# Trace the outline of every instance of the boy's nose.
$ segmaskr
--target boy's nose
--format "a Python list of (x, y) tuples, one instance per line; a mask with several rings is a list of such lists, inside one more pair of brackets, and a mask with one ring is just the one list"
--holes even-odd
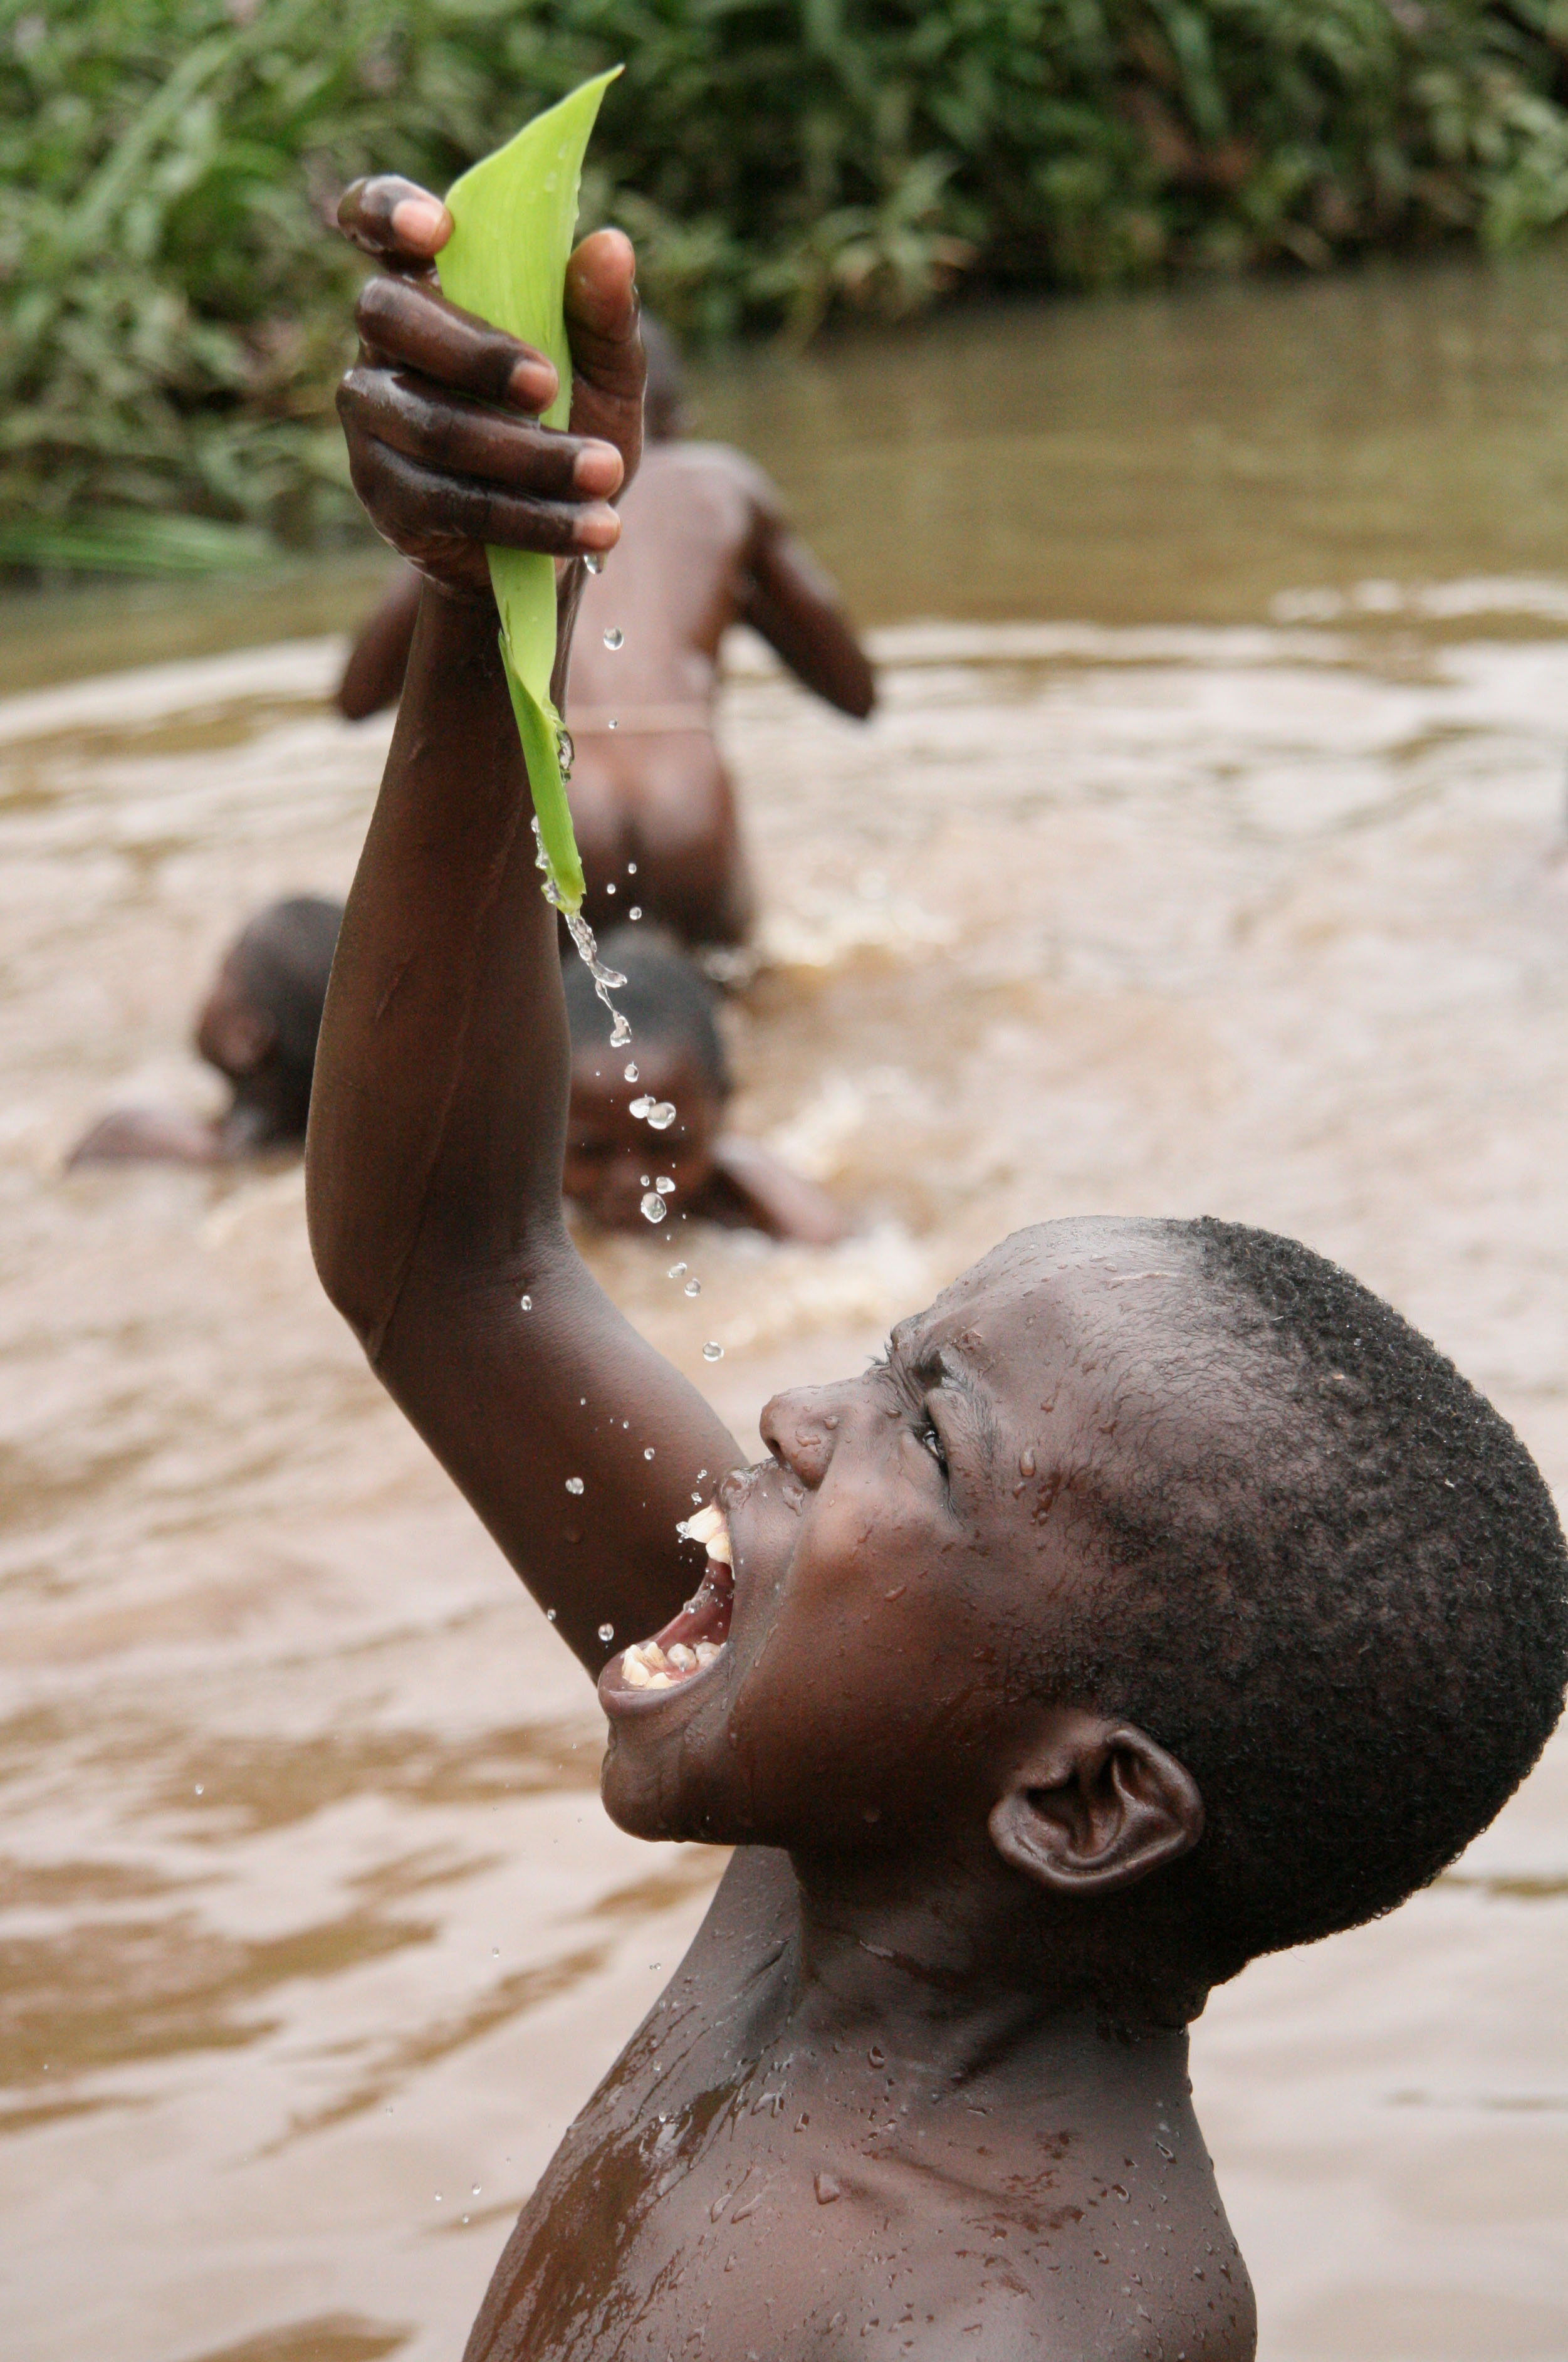
[(759, 1419), (759, 1431), (767, 1449), (808, 1487), (816, 1488), (826, 1474), (835, 1446), (841, 1411), (834, 1391), (802, 1387), (776, 1395), (765, 1406)]

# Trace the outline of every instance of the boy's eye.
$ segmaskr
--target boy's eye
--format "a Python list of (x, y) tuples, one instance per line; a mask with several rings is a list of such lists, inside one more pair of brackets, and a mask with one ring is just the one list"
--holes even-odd
[(939, 1432), (928, 1416), (922, 1415), (917, 1428), (918, 1440), (936, 1462), (945, 1479), (949, 1473), (947, 1459)]

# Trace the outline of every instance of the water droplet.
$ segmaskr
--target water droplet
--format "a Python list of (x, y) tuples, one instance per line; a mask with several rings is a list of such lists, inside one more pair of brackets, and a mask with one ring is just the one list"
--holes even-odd
[(195, 1783), (193, 1794), (198, 1797), (202, 1796), (204, 1793), (204, 1785), (201, 1783)]
[(629, 1083), (636, 1083), (639, 1078), (639, 1070), (635, 1063), (628, 1063), (624, 1069), (624, 1079)]
[(610, 1039), (610, 1046), (618, 1048), (624, 1046), (632, 1040), (632, 1032), (628, 1021), (622, 1013), (616, 1012), (613, 1030)]
[(491, 1958), (500, 1958), (500, 1948), (497, 1946), (492, 1946), (491, 1950)]
[(563, 728), (558, 734), (557, 750), (563, 778), (569, 778), (575, 758), (575, 746), (569, 733)]
[(652, 1462), (657, 1454), (654, 1447), (646, 1447), (643, 1455), (646, 1462)]
[(635, 922), (640, 921), (643, 915), (641, 905), (631, 905), (628, 913), (629, 921)]
[(580, 1476), (573, 1475), (565, 1480), (565, 1488), (570, 1495), (580, 1496), (584, 1493), (584, 1480)]
[(481, 2186), (477, 2184), (471, 2186), (470, 2195), (477, 2198), (481, 2192)]
[(552, 1606), (547, 1611), (547, 1621), (551, 1624), (555, 1624), (558, 1618), (558, 1610)]
[(607, 897), (613, 897), (616, 892), (616, 887), (613, 881), (608, 881), (604, 889)]
[(668, 1268), (667, 1275), (669, 1279), (673, 1280), (682, 1277), (688, 1270), (688, 1264), (683, 1261), (679, 1261)]
[(693, 1277), (686, 1283), (683, 1292), (688, 1297), (694, 1297), (701, 1294), (701, 1283), (697, 1278)]
[(715, 1341), (710, 1341), (702, 1346), (702, 1357), (706, 1362), (714, 1363), (723, 1358), (723, 1345)]
[(592, 576), (598, 576), (602, 573), (604, 566), (604, 557), (602, 553), (594, 552), (588, 555), (585, 559), (586, 571)]
[(655, 1191), (649, 1190), (641, 1198), (641, 1210), (646, 1219), (654, 1223), (661, 1222), (665, 1218), (667, 1210), (663, 1198)]
[(653, 1111), (657, 1103), (650, 1095), (645, 1094), (630, 1103), (629, 1111), (633, 1117), (641, 1120), (646, 1120)]
[(598, 1627), (598, 1636), (602, 1642), (608, 1644), (614, 1639), (614, 1629), (613, 1624), (606, 1622)]
[(435, 2202), (438, 2203), (442, 2202), (442, 2194), (439, 2191), (435, 2193)]
[(628, 861), (625, 873), (629, 876), (634, 876), (637, 874), (637, 864), (634, 861)]
[(667, 1130), (676, 1118), (677, 1109), (674, 1103), (665, 1102), (654, 1106), (649, 1111), (646, 1119), (651, 1128), (657, 1131)]
[(609, 717), (606, 723), (607, 731), (612, 732), (618, 730), (618, 721), (613, 717)]
[(470, 2218), (469, 2214), (465, 2213), (461, 2217), (461, 2223), (465, 2224), (469, 2224)]
[(1032, 1476), (1036, 1472), (1036, 1457), (1032, 1447), (1026, 1447), (1020, 1456), (1019, 1464), (1020, 1474), (1025, 1478)]
[(624, 631), (618, 626), (613, 625), (606, 628), (602, 635), (604, 647), (612, 651), (618, 651), (624, 645)]
[(655, 1180), (655, 1188), (660, 1196), (668, 1196), (674, 1193), (676, 1185), (672, 1177), (661, 1175)]
[(869, 2047), (867, 2055), (869, 2063), (874, 2067), (880, 2067), (886, 2063), (886, 2054), (880, 2045), (875, 2043)]
[(533, 1308), (532, 1298), (530, 1295), (525, 1294), (519, 1299), (521, 1309), (525, 1312), (531, 1311)]

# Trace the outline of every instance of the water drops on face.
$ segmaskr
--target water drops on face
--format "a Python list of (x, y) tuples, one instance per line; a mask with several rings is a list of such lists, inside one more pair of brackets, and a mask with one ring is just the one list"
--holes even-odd
[(688, 1297), (695, 1297), (701, 1294), (701, 1283), (694, 1275), (686, 1284), (683, 1292)]
[(721, 1343), (712, 1340), (704, 1343), (702, 1349), (702, 1358), (709, 1363), (715, 1363), (723, 1356), (723, 1349)]
[(614, 1628), (613, 1624), (609, 1622), (603, 1622), (598, 1628), (598, 1637), (602, 1642), (607, 1644), (613, 1641), (614, 1635)]
[(611, 625), (605, 629), (602, 635), (604, 647), (612, 651), (618, 651), (624, 645), (624, 635), (623, 630), (618, 625)]
[(643, 1456), (646, 1462), (652, 1462), (656, 1455), (656, 1447), (645, 1447)]
[(650, 1188), (641, 1198), (641, 1210), (645, 1218), (652, 1223), (657, 1223), (665, 1219), (667, 1211), (664, 1197)]
[(674, 1103), (664, 1102), (652, 1105), (647, 1111), (646, 1120), (653, 1130), (661, 1131), (668, 1128), (676, 1119), (677, 1109)]
[(519, 1300), (520, 1309), (525, 1312), (529, 1312), (533, 1308), (533, 1300), (530, 1294), (523, 1294)]
[(688, 1270), (688, 1264), (683, 1261), (678, 1261), (669, 1267), (667, 1274), (668, 1278), (674, 1280), (683, 1277)]
[(565, 1488), (570, 1495), (580, 1496), (584, 1491), (584, 1482), (581, 1477), (573, 1475), (565, 1480)]

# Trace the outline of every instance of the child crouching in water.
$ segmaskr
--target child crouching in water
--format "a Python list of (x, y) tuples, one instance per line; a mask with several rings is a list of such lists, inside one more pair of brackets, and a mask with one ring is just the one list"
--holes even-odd
[[(355, 479), (375, 520), (427, 576), (396, 736), (343, 928), (322, 1039), (308, 1154), (312, 1233), (322, 1278), (382, 1376), (597, 1683), (609, 1726), (603, 1802), (624, 1829), (737, 1849), (686, 1960), (562, 2143), (504, 2251), (468, 2347), (469, 2362), (835, 2356), (1242, 2362), (1254, 2351), (1253, 2303), (1191, 2106), (1186, 2029), (1210, 1988), (1258, 1955), (1388, 1910), (1460, 1851), (1529, 1769), (1558, 1715), (1568, 1653), (1568, 1561), (1545, 1485), (1511, 1430), (1435, 1350), (1345, 1274), (1295, 1243), (1220, 1222), (1054, 1223), (1013, 1236), (892, 1336), (885, 1360), (841, 1385), (778, 1396), (762, 1413), (767, 1458), (750, 1467), (701, 1396), (633, 1331), (585, 1271), (562, 1224), (559, 1178), (571, 1063), (552, 913), (540, 899), (524, 776), (478, 535), (573, 557), (613, 542), (612, 498), (637, 458), (641, 381), (630, 248), (605, 231), (579, 247), (567, 286), (576, 377), (569, 434), (539, 430), (554, 372), (406, 273), (371, 281), (361, 301), (362, 355), (342, 394)], [(445, 210), (404, 183), (373, 182), (344, 201), (350, 233), (406, 266), (439, 248)]]
[(603, 1010), (587, 968), (573, 950), (563, 954), (563, 981), (572, 1058), (562, 1190), (602, 1228), (646, 1231), (644, 1206), (653, 1179), (670, 1185), (659, 1193), (672, 1237), (687, 1219), (701, 1219), (804, 1244), (829, 1245), (845, 1237), (848, 1226), (830, 1198), (760, 1144), (724, 1130), (723, 1118), (732, 1086), (709, 980), (674, 941), (653, 930), (626, 926), (600, 940), (601, 960), (625, 979), (614, 1001), (632, 1027), (636, 1056), (609, 1049)]

